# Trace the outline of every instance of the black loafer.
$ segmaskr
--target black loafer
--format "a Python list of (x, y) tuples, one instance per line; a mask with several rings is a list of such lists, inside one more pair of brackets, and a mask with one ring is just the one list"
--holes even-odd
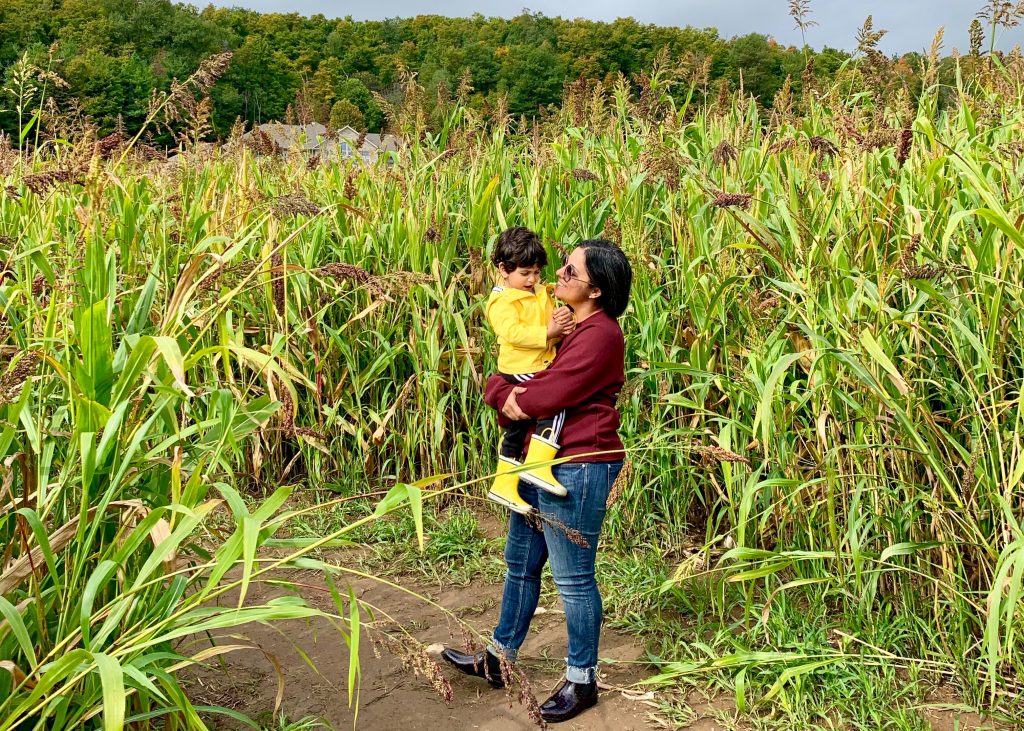
[(576, 683), (566, 680), (560, 688), (546, 701), (540, 707), (541, 716), (547, 723), (557, 723), (569, 720), (588, 708), (596, 705), (598, 698), (597, 682), (585, 683)]
[(451, 648), (445, 648), (441, 654), (442, 658), (464, 674), (485, 679), (493, 688), (500, 688), (504, 687), (501, 668), (501, 660), (489, 651), (481, 651), (471, 655), (460, 652)]

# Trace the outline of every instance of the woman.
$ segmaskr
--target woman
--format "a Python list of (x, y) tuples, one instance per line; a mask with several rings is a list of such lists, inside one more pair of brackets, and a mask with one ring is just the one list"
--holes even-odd
[(462, 672), (487, 679), (494, 688), (503, 686), (499, 654), (514, 662), (537, 606), (543, 565), (550, 560), (553, 577), (564, 604), (568, 634), (566, 682), (541, 707), (541, 714), (549, 724), (567, 720), (597, 703), (596, 665), (603, 606), (594, 573), (596, 551), (609, 491), (622, 466), (623, 448), (617, 432), (620, 421), (615, 402), (624, 381), (624, 340), (617, 319), (626, 309), (632, 278), (631, 266), (622, 251), (609, 241), (593, 240), (580, 243), (559, 270), (554, 295), (573, 308), (577, 322), (576, 329), (565, 338), (550, 366), (521, 387), (494, 375), (486, 382), (485, 403), (500, 411), (499, 423), (550, 416), (565, 410), (559, 458), (570, 458), (552, 468), (555, 477), (569, 492), (563, 498), (522, 481), (519, 486), (521, 497), (546, 516), (542, 530), (534, 528), (525, 516), (511, 513), (505, 556), (507, 568), (500, 618), (487, 651), (470, 655), (448, 648), (442, 656)]

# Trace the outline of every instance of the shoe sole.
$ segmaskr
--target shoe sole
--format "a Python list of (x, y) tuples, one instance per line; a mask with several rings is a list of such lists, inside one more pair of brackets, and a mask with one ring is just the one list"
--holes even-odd
[(524, 472), (518, 474), (520, 479), (538, 488), (560, 497), (565, 497), (568, 493), (564, 486), (557, 486), (547, 482), (528, 473)]
[(524, 506), (513, 502), (493, 492), (488, 492), (487, 497), (488, 499), (501, 505), (513, 511), (522, 515), (529, 514), (534, 509), (529, 505), (528, 504)]

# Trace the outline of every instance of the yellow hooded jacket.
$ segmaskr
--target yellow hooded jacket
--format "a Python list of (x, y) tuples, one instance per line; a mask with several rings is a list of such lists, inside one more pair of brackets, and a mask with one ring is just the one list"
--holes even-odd
[(546, 368), (555, 356), (554, 343), (547, 340), (547, 326), (553, 313), (554, 305), (547, 287), (541, 285), (533, 292), (511, 288), (494, 287), (486, 304), (486, 316), (497, 337), (499, 345), (498, 371), (507, 374), (518, 374), (535, 373)]

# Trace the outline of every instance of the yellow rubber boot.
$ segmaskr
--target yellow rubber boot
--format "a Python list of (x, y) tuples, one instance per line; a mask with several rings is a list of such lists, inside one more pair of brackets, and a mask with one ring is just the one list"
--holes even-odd
[(503, 456), (499, 456), (496, 477), (487, 495), (488, 499), (504, 506), (515, 512), (526, 515), (532, 511), (533, 507), (522, 499), (518, 492), (518, 484), (520, 475), (513, 472), (520, 464), (514, 460)]
[(523, 465), (526, 469), (519, 475), (523, 480), (539, 488), (558, 496), (567, 496), (567, 489), (559, 483), (552, 473), (550, 464), (542, 464), (556, 459), (559, 445), (534, 433), (531, 439)]

